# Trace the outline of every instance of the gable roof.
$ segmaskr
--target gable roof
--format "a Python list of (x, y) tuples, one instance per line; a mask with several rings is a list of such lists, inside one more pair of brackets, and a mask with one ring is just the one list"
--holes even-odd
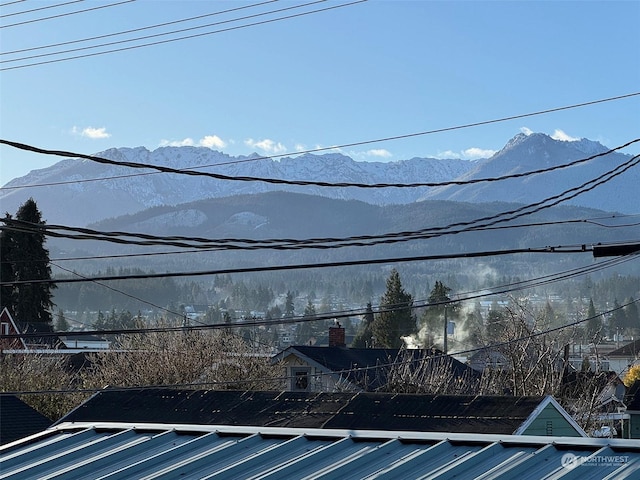
[[(52, 326), (48, 324), (21, 322), (17, 322), (20, 333), (29, 335), (24, 340), (28, 348), (65, 349), (66, 347), (59, 337), (55, 334)], [(41, 336), (37, 334), (42, 334)]]
[(12, 442), (19, 439), (32, 435), (49, 427), (52, 423), (52, 421), (25, 403), (17, 397), (13, 395), (0, 395), (0, 445)]
[(632, 478), (640, 468), (640, 445), (634, 440), (550, 437), (386, 431), (328, 430), (238, 426), (190, 426), (171, 424), (65, 423), (24, 440), (0, 448), (0, 462), (4, 476), (19, 478), (26, 475), (33, 478), (210, 478), (215, 475), (226, 478), (455, 478), (468, 479), (491, 478)]
[(508, 434), (522, 434), (542, 410), (551, 403), (576, 430), (577, 434), (584, 436), (584, 432), (552, 397), (483, 396), (373, 393), (328, 393), (257, 391), (215, 391), (154, 389), (126, 390), (108, 389), (99, 392), (63, 418), (59, 422), (125, 422), (270, 426), (294, 428), (321, 428), (483, 433)]
[(285, 359), (291, 355), (298, 357), (307, 363), (327, 373), (333, 373), (348, 379), (351, 383), (365, 385), (367, 390), (375, 390), (383, 386), (386, 382), (386, 372), (394, 363), (409, 361), (414, 365), (418, 365), (423, 360), (442, 362), (450, 362), (451, 373), (456, 377), (477, 377), (478, 373), (458, 360), (435, 349), (426, 350), (422, 349), (392, 349), (370, 348), (356, 348), (313, 346), (291, 346), (271, 358), (273, 364)]
[(640, 355), (640, 339), (637, 339), (619, 348), (612, 351), (607, 355), (609, 358), (613, 357), (636, 358)]
[[(11, 335), (16, 335), (20, 333), (19, 328), (11, 315), (5, 306), (0, 313), (0, 323), (6, 323), (9, 325), (9, 329), (8, 333)], [(0, 348), (5, 349), (26, 349), (26, 345), (24, 339), (21, 337), (17, 338), (3, 339), (0, 340)], [(0, 336), (4, 334), (4, 332), (0, 330)]]

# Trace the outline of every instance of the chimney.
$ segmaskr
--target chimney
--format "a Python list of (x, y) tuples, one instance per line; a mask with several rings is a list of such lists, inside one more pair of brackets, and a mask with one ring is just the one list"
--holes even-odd
[(336, 346), (341, 347), (346, 347), (345, 338), (345, 329), (337, 321), (335, 326), (329, 327), (329, 346), (332, 347)]

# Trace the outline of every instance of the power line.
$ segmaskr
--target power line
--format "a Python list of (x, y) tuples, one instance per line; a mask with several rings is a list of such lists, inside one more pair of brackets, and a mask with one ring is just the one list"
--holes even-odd
[(187, 22), (213, 16), (241, 10), (276, 2), (280, 0), (268, 0), (263, 2), (253, 4), (210, 13), (187, 18), (173, 21), (156, 24), (118, 32), (81, 39), (34, 47), (26, 48), (18, 50), (4, 52), (0, 52), (0, 55), (8, 55), (30, 51), (46, 49), (66, 45), (91, 41), (104, 38), (128, 34), (175, 24)]
[[(300, 8), (319, 3), (325, 2), (328, 0), (316, 0), (307, 3), (260, 13), (212, 23), (198, 26), (185, 28), (168, 32), (155, 34), (129, 39), (121, 40), (94, 45), (47, 53), (0, 61), (0, 63), (9, 63), (34, 59), (39, 58), (52, 56), (104, 47), (134, 42), (136, 41), (165, 36), (183, 32), (201, 29), (248, 19), (285, 11)], [(239, 8), (220, 12), (223, 13), (239, 10)]]
[[(273, 240), (281, 245), (271, 245), (260, 247), (275, 249), (310, 248), (341, 248), (347, 246), (368, 246), (383, 243), (394, 243), (420, 239), (434, 238), (440, 236), (457, 234), (491, 226), (509, 221), (541, 211), (573, 198), (581, 194), (592, 190), (618, 176), (640, 163), (640, 154), (597, 177), (582, 184), (540, 201), (507, 211), (469, 221), (452, 223), (442, 227), (435, 227), (413, 231), (397, 232), (374, 236), (365, 236), (337, 239), (310, 239), (302, 241), (294, 240)], [(58, 237), (78, 239), (96, 239), (121, 243), (149, 245), (170, 245), (188, 248), (198, 248), (192, 244), (187, 244), (171, 240), (153, 240), (135, 241), (112, 237), (121, 235), (136, 236), (148, 239), (154, 237), (146, 234), (128, 234), (124, 232), (116, 232), (109, 236), (103, 233), (102, 237), (98, 238), (82, 235), (68, 235), (50, 231), (51, 228), (60, 228), (68, 230), (92, 232), (88, 229), (30, 224), (7, 218), (0, 220), (8, 225), (29, 225), (32, 231)], [(232, 249), (256, 249), (255, 240), (245, 240), (249, 242), (254, 242), (254, 246), (246, 247), (235, 245), (227, 245), (219, 248)], [(337, 245), (311, 246), (319, 242), (337, 242)], [(295, 246), (288, 246), (282, 242), (298, 244)], [(209, 244), (200, 248), (212, 248)], [(219, 241), (219, 245), (228, 241)], [(187, 237), (172, 237), (182, 239)]]
[[(280, 382), (293, 378), (290, 376), (280, 376), (276, 377), (265, 377), (243, 380), (199, 382), (177, 384), (115, 387), (110, 387), (110, 391), (126, 391), (168, 388), (222, 385), (253, 384), (257, 382)], [(632, 304), (639, 303), (640, 299), (638, 299), (596, 315), (595, 317), (588, 317), (561, 326), (532, 333), (502, 342), (498, 342), (490, 345), (491, 348), (498, 348), (507, 346), (554, 333), (570, 328), (574, 328), (593, 319), (597, 319), (603, 315), (609, 315)], [(413, 363), (417, 360), (412, 356), (412, 358), (401, 360), (396, 359), (386, 363), (381, 363), (371, 366), (350, 368), (331, 372), (330, 375), (345, 375), (384, 368), (389, 368), (405, 364)], [(0, 396), (13, 395), (65, 394), (74, 393), (91, 393), (103, 390), (103, 388), (86, 388), (82, 389), (68, 389), (0, 392)], [(444, 352), (427, 355), (418, 360), (430, 361), (458, 357), (485, 350), (487, 345), (446, 354)], [(326, 375), (321, 373), (316, 376)]]
[[(639, 137), (624, 144), (609, 150), (583, 158), (572, 161), (568, 163), (531, 171), (504, 175), (503, 176), (464, 180), (456, 180), (440, 182), (388, 183), (367, 184), (356, 182), (334, 182), (303, 180), (291, 180), (263, 177), (239, 176), (232, 176), (209, 172), (203, 172), (192, 169), (177, 169), (170, 167), (136, 162), (112, 160), (107, 158), (65, 151), (49, 150), (0, 138), (0, 143), (22, 150), (42, 154), (86, 159), (102, 164), (139, 169), (154, 169), (161, 173), (168, 173), (192, 176), (201, 176), (221, 180), (251, 182), (262, 182), (270, 184), (297, 186), (312, 186), (337, 188), (352, 187), (367, 189), (368, 188), (402, 188), (457, 186), (500, 181), (545, 173), (574, 166), (610, 154), (640, 141)], [(23, 186), (10, 188), (25, 188)]]
[[(573, 219), (522, 224), (484, 227), (475, 228), (471, 231), (485, 231), (546, 226), (572, 224), (593, 224), (600, 227), (607, 228), (623, 228), (640, 225), (640, 222), (631, 223), (619, 225), (608, 225), (595, 220), (611, 219), (622, 217), (632, 217), (637, 215), (628, 214), (630, 215), (613, 215), (609, 217), (600, 217), (592, 219)], [(101, 255), (74, 257), (63, 257), (50, 259), (53, 262), (58, 262), (123, 258), (172, 255), (190, 253), (199, 253), (219, 250), (216, 248), (199, 248), (192, 250), (178, 250), (158, 252)], [(224, 239), (224, 241), (233, 242), (243, 242), (248, 239)], [(301, 243), (316, 239), (300, 239)], [(348, 237), (343, 240), (345, 240), (356, 237)], [(6, 227), (8, 231), (12, 227)], [(276, 239), (271, 239), (267, 241), (273, 241)], [(0, 263), (5, 263), (1, 260)]]
[[(479, 290), (458, 294), (458, 298), (436, 302), (430, 302), (425, 299), (412, 302), (411, 307), (405, 304), (378, 306), (371, 309), (375, 313), (389, 312), (399, 308), (408, 308), (412, 310), (420, 308), (454, 304), (491, 296), (502, 295), (513, 292), (549, 284), (590, 273), (617, 265), (640, 257), (640, 254), (635, 253), (619, 258), (607, 260), (595, 265), (590, 265), (536, 278), (493, 287), (487, 287)], [(75, 332), (65, 332), (65, 335), (76, 336), (95, 334), (96, 335), (138, 334), (168, 332), (179, 332), (187, 330), (201, 330), (235, 328), (245, 328), (259, 326), (281, 325), (302, 323), (344, 318), (355, 316), (364, 315), (368, 310), (360, 308), (340, 311), (334, 311), (317, 314), (311, 317), (301, 315), (278, 319), (253, 318), (247, 321), (241, 321), (237, 318), (233, 319), (238, 323), (230, 323), (204, 324), (193, 326), (167, 327), (168, 326), (130, 329), (118, 329)], [(38, 332), (9, 335), (4, 337), (9, 338), (51, 336), (56, 336), (61, 333), (55, 332), (48, 333)]]
[[(53, 8), (57, 8), (63, 6), (64, 6), (81, 2), (85, 0), (73, 0), (65, 2), (56, 4), (49, 5), (28, 10), (21, 11), (7, 14), (0, 15), (0, 18), (4, 18), (19, 15), (26, 14)], [(18, 3), (16, 2), (9, 2), (12, 3)]]
[[(399, 235), (399, 232), (367, 236), (356, 236), (337, 238), (279, 239), (272, 238), (259, 240), (244, 238), (230, 238), (216, 239), (182, 236), (162, 236), (140, 233), (117, 231), (99, 231), (86, 228), (33, 223), (5, 218), (0, 220), (5, 225), (4, 230), (43, 234), (47, 236), (79, 240), (95, 240), (128, 245), (149, 246), (171, 246), (194, 249), (190, 251), (156, 252), (138, 254), (108, 255), (103, 258), (108, 258), (164, 255), (178, 253), (193, 253), (202, 251), (275, 249), (282, 250), (318, 248), (323, 249), (357, 246), (370, 246), (374, 243), (365, 243), (359, 240), (379, 240)], [(593, 224), (605, 228), (619, 228), (640, 225), (637, 223), (613, 226), (595, 222), (588, 219), (574, 219), (528, 223), (526, 224), (487, 226), (473, 227), (467, 231), (472, 232), (572, 224)], [(415, 232), (403, 232), (395, 242), (425, 239), (456, 233), (465, 233), (465, 230), (426, 235), (423, 229), (420, 236)], [(61, 258), (60, 261), (97, 259), (94, 257)], [(58, 233), (52, 230), (83, 233), (80, 235)], [(125, 237), (145, 239), (144, 241), (130, 240)]]
[(121, 275), (103, 275), (98, 277), (57, 279), (36, 279), (4, 282), (0, 282), (0, 286), (15, 286), (29, 284), (46, 284), (79, 283), (91, 281), (99, 281), (183, 277), (221, 275), (231, 274), (310, 269), (398, 263), (469, 258), (478, 258), (519, 254), (565, 254), (590, 252), (592, 250), (586, 246), (570, 247), (552, 247), (524, 248), (513, 249), (446, 254), (358, 260), (326, 262), (309, 264), (294, 264), (258, 267), (228, 268), (224, 269), (200, 271), (156, 273)]
[[(431, 303), (428, 299), (414, 300), (409, 308), (415, 310), (420, 308), (455, 304), (492, 296), (504, 295), (510, 293), (551, 284), (592, 273), (640, 258), (640, 254), (630, 254), (601, 262), (596, 264), (584, 266), (531, 279), (490, 287), (486, 287), (478, 290), (459, 293), (453, 299)], [(364, 315), (367, 309), (358, 308), (345, 310), (316, 313), (312, 318), (302, 315), (288, 317), (286, 323), (303, 323), (345, 318)], [(232, 318), (232, 326), (243, 327), (252, 327), (259, 325), (254, 322), (260, 322), (259, 326), (281, 325), (282, 321), (275, 319), (271, 320), (259, 318), (247, 321), (241, 318)], [(395, 308), (407, 306), (399, 305), (376, 306), (372, 307), (373, 313), (389, 312)], [(113, 334), (130, 332), (126, 329), (116, 332), (112, 330)], [(168, 312), (182, 317), (179, 312)], [(96, 282), (98, 285), (107, 287), (104, 283)], [(150, 304), (142, 299), (137, 299), (143, 303)], [(203, 327), (209, 325), (199, 322)]]
[[(180, 315), (180, 313), (172, 311), (166, 308), (153, 303), (136, 296), (128, 293), (116, 288), (101, 282), (92, 280), (93, 283), (97, 285), (135, 300), (139, 302), (174, 315)], [(81, 274), (71, 270), (63, 267), (53, 262), (49, 262), (55, 267), (72, 274), (80, 278), (90, 280), (89, 278)]]
[[(86, 58), (95, 56), (153, 46), (206, 36), (250, 27), (272, 23), (336, 9), (349, 6), (368, 1), (369, 0), (355, 0), (348, 3), (284, 16), (273, 19), (269, 19), (247, 24), (225, 28), (219, 30), (184, 36), (176, 38), (151, 42), (143, 44), (103, 51), (68, 57), (54, 60), (50, 60), (10, 67), (1, 68), (0, 71), (6, 71), (54, 63), (82, 58)], [(316, 3), (327, 0), (318, 0), (315, 2), (309, 4)]]
[[(115, 3), (93, 7), (81, 10), (35, 19), (25, 21), (6, 25), (0, 25), (0, 28), (6, 28), (28, 24), (64, 17), (72, 15), (116, 6), (137, 1), (135, 0), (124, 0)], [(45, 7), (28, 11), (15, 13), (9, 15), (15, 15), (23, 13), (27, 13), (47, 8), (51, 8), (55, 6), (65, 5), (73, 3), (77, 3), (85, 0), (77, 0), (69, 2), (63, 4)], [(15, 61), (21, 60), (19, 58)]]
[(11, 1), (0, 4), (0, 8), (2, 8), (10, 5), (24, 2), (26, 0), (14, 0), (16, 1)]
[[(355, 142), (329, 147), (322, 147), (296, 152), (296, 156), (336, 149), (340, 149), (398, 140), (469, 128), (536, 116), (603, 103), (639, 96), (640, 91), (628, 94), (553, 108), (478, 122), (457, 125), (431, 130), (369, 140)], [(0, 139), (0, 143), (19, 149), (42, 154), (69, 157), (93, 159), (98, 157), (64, 151), (44, 149), (18, 142)], [(162, 172), (150, 172), (144, 173), (82, 180), (32, 185), (25, 185), (13, 187), (0, 187), (0, 191), (12, 189), (71, 184), (147, 175), (154, 175)], [(185, 171), (208, 167), (242, 163), (286, 157), (291, 153), (249, 158), (216, 164), (206, 165), (180, 171)], [(434, 186), (442, 186), (442, 184), (434, 184)]]

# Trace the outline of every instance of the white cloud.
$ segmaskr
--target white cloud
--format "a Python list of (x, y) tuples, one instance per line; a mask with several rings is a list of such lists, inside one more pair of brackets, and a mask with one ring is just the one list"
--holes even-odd
[(193, 139), (189, 138), (184, 138), (186, 139), (175, 141), (171, 141), (163, 139), (160, 143), (160, 146), (164, 147), (167, 146), (177, 147), (186, 146), (191, 146), (195, 145)]
[(199, 145), (210, 148), (216, 148), (220, 149), (225, 148), (227, 144), (221, 138), (216, 135), (210, 135), (206, 136), (199, 141)]
[(163, 147), (169, 146), (173, 147), (192, 146), (198, 146), (210, 148), (214, 148), (221, 149), (227, 146), (226, 142), (216, 135), (209, 135), (202, 138), (196, 142), (192, 138), (188, 137), (181, 140), (168, 140), (164, 139), (160, 141), (160, 146)]
[(492, 156), (496, 153), (496, 150), (488, 149), (482, 149), (477, 147), (473, 147), (467, 149), (463, 151), (463, 158), (467, 159), (472, 160), (483, 158), (488, 158)]
[(110, 138), (111, 134), (106, 131), (106, 127), (97, 128), (91, 127), (87, 127), (82, 129), (78, 127), (74, 126), (72, 129), (72, 133), (88, 138), (93, 139), (101, 139)]
[(522, 133), (528, 136), (534, 133), (532, 130), (526, 127), (521, 127), (520, 129), (521, 133)]
[(444, 159), (461, 158), (462, 155), (460, 153), (452, 151), (453, 150), (449, 150), (445, 151), (442, 151), (435, 155), (435, 158)]
[(439, 152), (435, 157), (441, 159), (454, 159), (475, 160), (483, 158), (488, 158), (495, 154), (497, 150), (488, 149), (484, 149), (477, 147), (472, 147), (458, 152), (450, 150), (444, 151)]
[(581, 140), (578, 138), (572, 137), (563, 131), (557, 128), (551, 136), (551, 138), (552, 138), (559, 141), (565, 141), (570, 142), (577, 141)]
[(385, 149), (371, 149), (366, 152), (367, 155), (370, 156), (385, 158), (388, 158), (392, 156), (392, 153)]
[(286, 152), (287, 148), (281, 143), (270, 139), (265, 139), (257, 141), (250, 139), (245, 140), (244, 144), (252, 148), (256, 148), (270, 154), (277, 154)]

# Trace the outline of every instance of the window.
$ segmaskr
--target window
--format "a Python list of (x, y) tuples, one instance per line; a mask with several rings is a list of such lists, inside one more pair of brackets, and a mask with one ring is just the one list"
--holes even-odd
[(5, 322), (2, 322), (0, 325), (0, 334), (3, 335), (8, 335), (9, 333), (9, 323)]
[(291, 391), (310, 391), (310, 383), (309, 379), (310, 373), (310, 368), (306, 367), (293, 367), (291, 370)]

